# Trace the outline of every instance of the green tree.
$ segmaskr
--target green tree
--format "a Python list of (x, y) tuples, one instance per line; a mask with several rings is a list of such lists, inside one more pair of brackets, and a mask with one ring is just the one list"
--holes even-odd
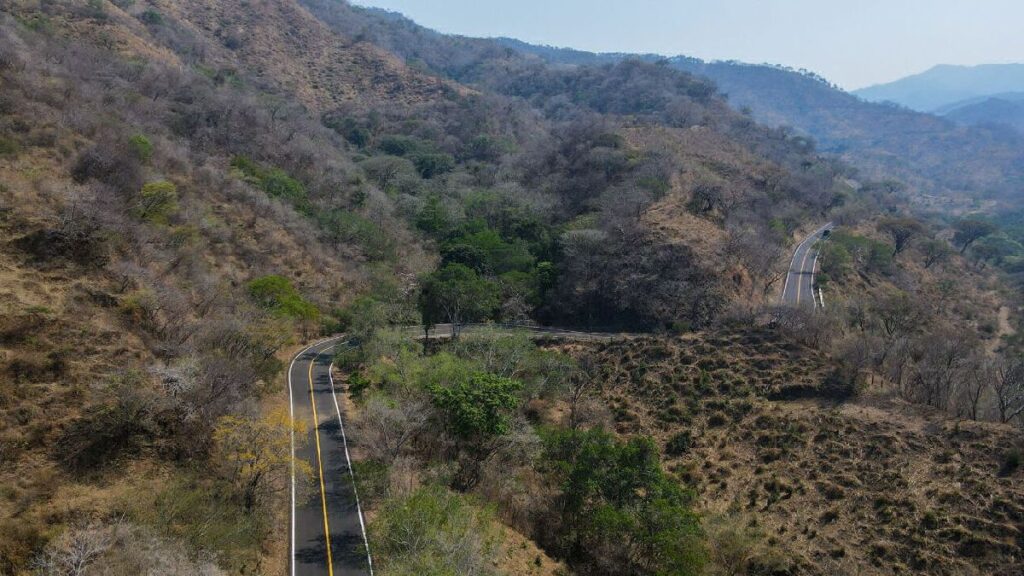
[(457, 338), (464, 322), (483, 319), (494, 310), (498, 300), (498, 290), (493, 283), (481, 277), (473, 270), (465, 265), (452, 263), (424, 277), (421, 281), (421, 288), (418, 303), (425, 331), (443, 321), (451, 323), (453, 338)]
[(449, 172), (454, 169), (455, 165), (454, 159), (451, 155), (443, 153), (422, 153), (409, 156), (417, 170), (423, 178), (429, 179)]
[(475, 372), (467, 378), (449, 379), (427, 385), (432, 402), (443, 416), (445, 427), (455, 439), (459, 468), (454, 479), (455, 485), (466, 490), (478, 482), (481, 465), (496, 448), (495, 439), (505, 435), (510, 431), (512, 414), (519, 404), (518, 392), (524, 387), (520, 381), (483, 372)]
[(892, 239), (894, 244), (892, 255), (895, 256), (902, 252), (908, 245), (913, 238), (924, 232), (924, 226), (918, 221), (912, 218), (900, 217), (898, 218), (885, 218), (879, 221), (878, 226), (878, 230), (889, 235)]
[(930, 239), (921, 243), (919, 248), (925, 269), (931, 268), (935, 264), (948, 260), (952, 253), (952, 251), (947, 242), (937, 239)]
[(956, 243), (961, 245), (960, 253), (962, 254), (976, 241), (995, 232), (996, 227), (993, 223), (983, 220), (975, 218), (968, 218), (957, 221), (954, 225), (955, 232), (954, 239)]
[(445, 414), (445, 424), (454, 435), (464, 440), (474, 442), (485, 442), (494, 437), (509, 433), (511, 412), (518, 406), (518, 393), (523, 386), (520, 381), (487, 373), (475, 373), (467, 379), (440, 384), (432, 384), (429, 389), (433, 403)]
[(277, 275), (269, 275), (250, 281), (247, 286), (248, 292), (253, 299), (264, 308), (282, 316), (288, 317), (298, 320), (309, 321), (316, 320), (319, 316), (319, 311), (316, 306), (304, 299), (287, 278)]
[(135, 208), (135, 212), (139, 218), (151, 222), (163, 224), (167, 222), (167, 218), (177, 210), (177, 188), (173, 183), (162, 180), (145, 184), (139, 193)]
[(705, 557), (698, 517), (689, 508), (687, 494), (661, 470), (656, 446), (649, 438), (634, 438), (622, 443), (604, 430), (594, 429), (589, 431), (561, 430), (551, 433), (545, 440), (545, 454), (549, 473), (561, 487), (560, 510), (562, 529), (555, 544), (571, 559), (586, 565), (588, 574), (688, 575), (701, 573)]
[(144, 135), (138, 134), (133, 136), (129, 140), (129, 145), (136, 157), (143, 163), (148, 163), (152, 157), (154, 151), (154, 147), (150, 140)]

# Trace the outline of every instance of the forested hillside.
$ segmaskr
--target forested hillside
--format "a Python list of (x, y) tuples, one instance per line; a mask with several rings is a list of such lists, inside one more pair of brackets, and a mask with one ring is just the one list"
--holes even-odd
[[(813, 138), (821, 152), (836, 155), (861, 170), (862, 177), (870, 179), (898, 179), (909, 185), (921, 203), (943, 209), (972, 207), (977, 199), (997, 199), (1013, 206), (1019, 205), (1024, 184), (1024, 141), (1018, 133), (984, 123), (957, 124), (953, 121), (893, 105), (868, 102), (835, 87), (817, 75), (769, 65), (755, 65), (736, 62), (705, 62), (698, 59), (679, 56), (666, 59), (675, 68), (710, 79), (733, 107), (749, 110), (755, 119), (769, 126), (786, 127)], [(538, 56), (553, 62), (582, 65), (614, 62), (632, 56), (621, 54), (596, 54), (568, 49), (540, 47), (505, 39), (497, 41), (513, 49)], [(646, 61), (657, 61), (664, 58), (654, 55), (643, 55)]]
[[(231, 461), (228, 426), (281, 426), (273, 417), (274, 391), (283, 366), (278, 352), (349, 320), (346, 302), (365, 291), (387, 304), (389, 322), (417, 322), (411, 279), (431, 269), (482, 282), (485, 304), (462, 319), (536, 320), (642, 329), (707, 325), (747, 288), (743, 262), (722, 266), (714, 256), (730, 237), (750, 238), (764, 230), (780, 257), (792, 231), (830, 206), (838, 166), (813, 154), (804, 141), (761, 127), (729, 108), (705, 81), (642, 61), (580, 70), (551, 69), (538, 60), (476, 61), (477, 81), (467, 85), (417, 71), (371, 43), (328, 27), (293, 2), (173, 1), (133, 2), (22, 2), (4, 8), (0, 46), (4, 262), (4, 482), (2, 570), (23, 569), (61, 527), (80, 530), (52, 543), (56, 556), (77, 537), (154, 542), (174, 558), (179, 540), (224, 568), (274, 570), (278, 556), (260, 547), (280, 513), (275, 475), (247, 488), (244, 471), (208, 464)], [(646, 216), (647, 208), (667, 198), (714, 232), (711, 246), (696, 247), (693, 235), (669, 234)], [(217, 505), (219, 537), (206, 537), (201, 513)], [(109, 557), (110, 571), (128, 570), (137, 557)], [(176, 500), (194, 501), (188, 509), (170, 508)], [(639, 135), (658, 127), (659, 139)]]
[[(334, 358), (341, 404), (351, 416), (357, 481), (370, 511), (369, 534), (381, 574), (799, 574), (842, 563), (843, 554), (803, 542), (787, 563), (783, 520), (745, 526), (719, 517), (731, 503), (706, 498), (714, 481), (733, 500), (741, 495), (718, 476), (695, 475), (678, 462), (690, 447), (752, 434), (743, 424), (787, 429), (762, 441), (778, 452), (813, 435), (779, 419), (762, 420), (778, 400), (844, 401), (870, 383), (935, 412), (1003, 423), (979, 424), (980, 488), (998, 485), (998, 526), (970, 526), (985, 542), (973, 545), (954, 517), (940, 516), (925, 566), (1018, 569), (1022, 526), (1009, 483), (1019, 481), (1019, 384), (1018, 300), (1005, 280), (1021, 274), (1024, 251), (1017, 212), (996, 221), (943, 215), (922, 225), (895, 175), (909, 176), (919, 189), (1002, 193), (1019, 180), (1019, 156), (994, 135), (978, 149), (978, 132), (897, 110), (907, 142), (880, 135), (878, 157), (859, 153), (873, 130), (851, 119), (850, 166), (802, 133), (757, 122), (768, 115), (737, 110), (712, 81), (651, 57), (601, 57), (565, 65), (498, 42), (443, 36), (394, 15), (325, 0), (15, 0), (0, 10), (0, 574), (277, 574), (286, 570), (289, 472), (295, 465), (300, 499), (317, 490), (289, 442), (312, 423), (292, 420), (285, 402), (285, 367), (300, 345), (334, 333), (348, 336)], [(828, 316), (774, 308), (795, 239), (829, 219), (842, 226), (823, 255), (821, 285), (846, 295)], [(594, 339), (625, 338), (598, 351), (579, 344), (542, 342), (501, 330), (456, 337), (469, 322), (545, 324), (595, 331)], [(848, 569), (903, 569), (891, 547), (871, 556), (852, 552)], [(977, 334), (952, 371), (937, 354), (959, 334)], [(841, 153), (834, 116), (821, 118), (824, 147)], [(412, 338), (436, 324), (452, 324), (452, 341)], [(640, 410), (679, 428), (669, 446)], [(920, 165), (894, 161), (890, 145), (926, 159)], [(640, 356), (668, 364), (663, 375), (635, 363)], [(783, 483), (765, 483), (771, 505), (781, 498)], [(966, 278), (974, 288), (956, 293), (948, 283)], [(976, 384), (996, 372), (1004, 389)], [(974, 555), (959, 561), (955, 537)], [(675, 389), (679, 402), (650, 394)], [(765, 107), (785, 100), (765, 92)], [(834, 417), (821, 433), (838, 434)], [(939, 511), (967, 515), (965, 505)]]

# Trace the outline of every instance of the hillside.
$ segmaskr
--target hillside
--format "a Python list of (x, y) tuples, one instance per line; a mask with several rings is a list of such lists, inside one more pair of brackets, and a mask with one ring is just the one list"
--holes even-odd
[[(367, 541), (357, 554), (382, 574), (672, 576), (937, 570), (970, 574), (1020, 568), (1020, 383), (1019, 296), (1002, 274), (1019, 274), (1024, 250), (1014, 212), (1003, 222), (940, 215), (922, 224), (894, 176), (907, 175), (920, 193), (947, 174), (942, 190), (997, 181), (1015, 186), (1019, 167), (999, 132), (955, 127), (939, 118), (862, 103), (811, 78), (807, 104), (823, 94), (856, 102), (875, 123), (878, 108), (899, 114), (875, 157), (850, 149), (859, 170), (821, 149), (847, 146), (758, 121), (683, 60), (585, 54), (438, 34), (392, 14), (332, 0), (15, 0), (0, 7), (0, 555), (0, 574), (280, 574), (303, 553), (318, 568), (352, 542), (328, 546), (328, 497)], [(822, 250), (821, 284), (836, 305), (823, 315), (774, 305), (794, 244), (806, 231), (831, 220), (840, 226)], [(464, 323), (552, 325), (596, 332), (583, 342), (543, 341), (516, 329), (459, 331)], [(324, 537), (293, 551), (285, 529), (306, 503)], [(871, 133), (852, 112), (850, 130), (867, 149)], [(362, 501), (336, 503), (339, 475)], [(308, 390), (291, 393), (294, 370), (304, 372)], [(318, 347), (298, 366), (292, 358), (314, 340)], [(444, 324), (452, 338), (417, 338)], [(902, 151), (923, 158), (911, 167), (887, 147)], [(791, 87), (762, 99), (777, 108)], [(833, 130), (838, 116), (824, 115), (819, 130)], [(956, 149), (963, 162), (944, 165)]]
[(954, 103), (968, 99), (1024, 90), (1024, 64), (987, 64), (974, 66), (938, 65), (926, 71), (890, 82), (855, 90), (853, 94), (872, 102), (892, 102), (922, 112), (931, 112)]
[[(802, 140), (759, 126), (731, 109), (704, 80), (641, 61), (566, 71), (501, 50), (509, 60), (473, 61), (471, 86), (408, 65), (366, 36), (340, 30), (296, 3), (198, 0), (78, 3), (20, 0), (3, 8), (0, 38), (0, 156), (4, 309), (0, 361), (4, 385), (0, 431), (5, 493), (0, 509), (0, 571), (17, 573), (44, 557), (63, 562), (82, 541), (97, 543), (100, 573), (131, 573), (143, 549), (193, 570), (278, 572), (285, 557), (276, 527), (284, 512), (281, 488), (288, 459), (280, 456), (282, 369), (295, 344), (354, 325), (368, 306), (389, 324), (418, 323), (417, 289), (431, 270), (470, 275), (487, 291), (472, 319), (530, 319), (579, 325), (608, 324), (640, 330), (707, 325), (766, 278), (744, 270), (758, 258), (719, 260), (733, 236), (751, 249), (759, 231), (772, 228), (773, 265), (800, 224), (828, 208), (842, 166), (814, 155)], [(272, 456), (267, 472), (239, 465), (254, 448)], [(245, 435), (268, 439), (257, 448), (231, 442)], [(649, 212), (682, 211), (668, 220)], [(680, 220), (713, 232), (701, 236)]]
[(749, 110), (756, 120), (770, 126), (788, 127), (813, 138), (820, 152), (836, 155), (861, 170), (863, 178), (878, 180), (892, 178), (904, 181), (925, 205), (934, 203), (922, 196), (941, 196), (947, 210), (951, 204), (960, 208), (971, 206), (975, 199), (1000, 198), (1012, 205), (1019, 205), (1021, 184), (1024, 180), (1024, 140), (1016, 133), (980, 125), (963, 126), (935, 116), (890, 105), (868, 102), (836, 88), (815, 75), (769, 65), (756, 65), (737, 62), (707, 62), (683, 56), (667, 58), (654, 55), (597, 54), (573, 50), (530, 45), (512, 40), (497, 40), (501, 45), (554, 62), (576, 65), (591, 65), (638, 57), (648, 61), (666, 60), (678, 69), (710, 79), (734, 107)]
[[(447, 90), (372, 47), (352, 48), (293, 5), (272, 2), (244, 11), (239, 3), (186, 2), (133, 5), (17, 2), (0, 13), (0, 146), (0, 193), (3, 317), (0, 326), (2, 500), (0, 516), (0, 573), (24, 573), (32, 562), (63, 562), (83, 545), (104, 558), (96, 573), (219, 573), (219, 569), (278, 572), (285, 559), (268, 532), (284, 515), (274, 477), (247, 501), (239, 495), (242, 478), (226, 467), (233, 457), (212, 438), (230, 422), (273, 428), (283, 362), (294, 344), (331, 327), (333, 311), (377, 279), (418, 272), (430, 262), (406, 227), (393, 220), (388, 206), (377, 206), (372, 222), (355, 197), (362, 194), (345, 141), (294, 101), (323, 106), (339, 95), (402, 105), (436, 97)], [(208, 9), (262, 30), (262, 46), (233, 47), (220, 28), (209, 28)], [(326, 57), (293, 67), (289, 58), (318, 51)], [(403, 260), (386, 257), (391, 242), (403, 242)], [(311, 219), (310, 205), (337, 217), (332, 221)], [(332, 82), (319, 88), (306, 74), (320, 71)], [(251, 161), (274, 167), (242, 173)]]
[(652, 435), (660, 448), (667, 467), (695, 488), (700, 507), (709, 517), (710, 538), (737, 573), (839, 574), (1013, 574), (1021, 571), (1022, 520), (1020, 472), (1005, 474), (1005, 455), (1024, 441), (1020, 433), (1004, 426), (952, 422), (932, 412), (916, 409), (874, 389), (857, 400), (840, 402), (849, 391), (829, 389), (828, 362), (796, 343), (780, 343), (776, 334), (744, 332), (610, 344), (584, 344), (571, 347), (571, 354), (600, 367), (599, 396), (609, 407), (616, 431), (623, 436)]
[(1024, 131), (1024, 97), (1019, 97), (1015, 99), (1008, 97), (991, 97), (980, 100), (954, 104), (952, 108), (943, 114), (944, 117), (964, 125), (1003, 125), (1019, 131)]

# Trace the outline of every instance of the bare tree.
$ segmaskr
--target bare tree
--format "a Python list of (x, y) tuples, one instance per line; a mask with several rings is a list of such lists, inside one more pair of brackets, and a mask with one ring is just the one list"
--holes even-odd
[(356, 437), (361, 445), (365, 446), (372, 458), (389, 465), (400, 456), (409, 443), (424, 429), (431, 412), (429, 403), (421, 398), (410, 397), (399, 400), (388, 398), (381, 395), (373, 395), (366, 404), (355, 426)]
[(1000, 422), (1006, 423), (1021, 415), (1024, 411), (1024, 359), (1017, 358), (1010, 360), (1002, 360), (996, 363), (994, 371), (994, 377), (990, 381), (990, 387), (995, 397)]
[(48, 546), (35, 562), (37, 573), (43, 576), (83, 576), (88, 573), (89, 567), (102, 557), (110, 548), (112, 543), (112, 535), (110, 530), (100, 526), (89, 526), (80, 528), (72, 528), (66, 531), (55, 541)]

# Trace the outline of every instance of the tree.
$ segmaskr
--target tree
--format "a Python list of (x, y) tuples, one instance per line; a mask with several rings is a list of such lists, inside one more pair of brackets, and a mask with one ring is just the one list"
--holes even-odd
[(1024, 413), (1024, 359), (1018, 359), (1001, 361), (997, 363), (994, 372), (995, 377), (990, 380), (990, 386), (995, 396), (1000, 422), (1005, 423)]
[(496, 286), (491, 282), (478, 276), (476, 272), (464, 265), (456, 263), (449, 263), (442, 268), (424, 277), (421, 281), (421, 289), (418, 302), (423, 324), (427, 331), (441, 321), (448, 321), (452, 327), (452, 337), (457, 338), (460, 332), (462, 323), (482, 319), (492, 312), (498, 303), (498, 291)]
[(872, 306), (872, 311), (881, 322), (886, 335), (892, 338), (903, 336), (916, 331), (927, 322), (928, 316), (927, 310), (915, 299), (905, 292), (899, 291), (894, 291), (876, 300)]
[(924, 226), (918, 221), (912, 218), (900, 217), (898, 218), (885, 218), (879, 221), (877, 228), (880, 232), (886, 233), (892, 238), (894, 245), (892, 255), (895, 256), (901, 253), (908, 245), (913, 238), (924, 232)]
[(921, 243), (919, 247), (925, 269), (929, 269), (934, 265), (948, 260), (952, 253), (952, 251), (947, 242), (937, 239), (930, 239)]
[(319, 315), (319, 311), (316, 306), (304, 299), (287, 278), (277, 275), (269, 275), (250, 281), (247, 286), (250, 296), (263, 307), (279, 315), (300, 320), (315, 320)]
[(443, 384), (434, 384), (429, 387), (433, 402), (446, 416), (445, 424), (454, 435), (465, 440), (475, 442), (484, 442), (493, 437), (508, 433), (511, 421), (510, 416), (511, 412), (518, 404), (518, 393), (522, 388), (522, 382), (513, 379), (482, 372), (474, 374), (469, 378)]
[(292, 421), (287, 410), (277, 409), (261, 417), (251, 417), (230, 415), (221, 417), (214, 428), (215, 461), (221, 465), (228, 478), (238, 490), (246, 509), (251, 510), (267, 496), (285, 489), (286, 484), (280, 480), (288, 477), (288, 471), (292, 465), (298, 472), (309, 473), (309, 466), (305, 461), (293, 459), (291, 439), (293, 434), (297, 442), (303, 439), (306, 431), (303, 423)]
[(358, 164), (370, 180), (376, 184), (380, 190), (387, 191), (398, 178), (404, 175), (416, 175), (416, 168), (410, 160), (394, 156), (383, 155), (372, 157)]
[(161, 180), (145, 184), (140, 190), (136, 204), (135, 211), (138, 217), (144, 220), (157, 223), (166, 223), (168, 216), (177, 210), (177, 189), (173, 183)]
[(397, 400), (376, 393), (369, 400), (361, 412), (357, 425), (358, 436), (361, 444), (367, 447), (372, 458), (389, 465), (399, 456), (407, 445), (424, 427), (429, 415), (429, 406), (422, 399), (413, 397)]
[(974, 218), (968, 218), (957, 221), (954, 225), (955, 230), (954, 241), (961, 245), (960, 253), (962, 254), (976, 241), (995, 232), (996, 226), (990, 222)]
[(523, 386), (521, 381), (478, 371), (467, 378), (460, 378), (447, 382), (429, 384), (428, 388), (433, 404), (443, 415), (445, 427), (455, 439), (455, 445), (459, 453), (459, 468), (454, 483), (464, 489), (474, 486), (479, 478), (480, 466), (497, 447), (495, 439), (510, 433), (512, 421), (512, 412), (519, 404), (519, 393)]
[(561, 489), (557, 505), (562, 529), (557, 532), (555, 545), (571, 559), (582, 563), (588, 568), (579, 572), (603, 576), (615, 574), (658, 575), (693, 575), (702, 573), (704, 555), (697, 516), (688, 508), (686, 496), (678, 483), (661, 470), (657, 448), (649, 438), (633, 438), (623, 442), (603, 430), (593, 429), (588, 431), (558, 430), (546, 438), (545, 459), (552, 479)]

